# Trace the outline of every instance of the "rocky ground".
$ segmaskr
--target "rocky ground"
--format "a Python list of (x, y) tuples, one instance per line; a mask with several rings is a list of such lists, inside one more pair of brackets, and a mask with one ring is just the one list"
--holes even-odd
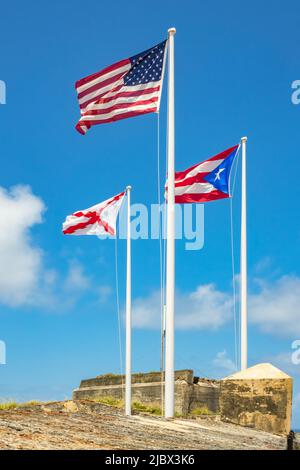
[(162, 418), (139, 414), (126, 419), (121, 410), (110, 406), (86, 401), (77, 402), (68, 401), (35, 405), (8, 410), (0, 410), (0, 449), (109, 449), (113, 450), (154, 449), (211, 449), (215, 450), (222, 449), (286, 449), (286, 439), (266, 433), (221, 422), (216, 418), (178, 419), (167, 421)]

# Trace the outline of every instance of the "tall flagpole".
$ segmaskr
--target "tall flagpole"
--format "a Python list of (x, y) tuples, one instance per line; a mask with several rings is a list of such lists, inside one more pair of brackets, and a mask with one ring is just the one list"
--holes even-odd
[(131, 186), (126, 186), (127, 202), (127, 257), (126, 280), (126, 351), (125, 394), (125, 415), (130, 416), (131, 414), (131, 236), (130, 215), (131, 193)]
[(247, 137), (242, 137), (241, 141), (242, 147), (242, 190), (241, 213), (241, 246), (240, 275), (240, 285), (241, 293), (240, 291), (241, 303), (241, 370), (246, 369), (248, 360), (247, 357), (248, 350), (247, 325), (247, 217), (246, 194), (246, 147)]
[(164, 303), (162, 310), (161, 332), (161, 413), (163, 416), (164, 412), (164, 383), (165, 377), (164, 379), (165, 372), (164, 374), (165, 360), (165, 331), (166, 333), (165, 319), (166, 315), (165, 314), (165, 305)]
[(175, 127), (174, 118), (174, 36), (176, 32), (175, 28), (168, 29), (168, 52), (169, 56), (168, 63), (168, 132), (167, 144), (168, 146), (167, 165), (168, 182), (167, 225), (167, 241), (166, 282), (166, 334), (165, 357), (165, 417), (170, 418), (174, 417), (174, 295), (175, 273), (175, 244), (174, 240), (175, 222), (175, 202), (174, 185), (175, 157), (174, 134)]

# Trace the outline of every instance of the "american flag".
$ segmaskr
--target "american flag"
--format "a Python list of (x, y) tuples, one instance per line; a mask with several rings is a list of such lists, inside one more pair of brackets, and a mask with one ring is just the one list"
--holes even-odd
[(191, 167), (184, 171), (175, 173), (175, 203), (201, 203), (230, 197), (230, 175), (233, 163), (239, 149), (239, 145), (236, 145), (206, 160)]
[(157, 112), (159, 108), (166, 52), (167, 41), (166, 40), (149, 49), (132, 57), (120, 61), (94, 74), (84, 78), (76, 82), (75, 87), (77, 91), (79, 104), (81, 113), (81, 117), (75, 128), (82, 134), (85, 134), (90, 127), (94, 125), (116, 121), (122, 119), (152, 112)]

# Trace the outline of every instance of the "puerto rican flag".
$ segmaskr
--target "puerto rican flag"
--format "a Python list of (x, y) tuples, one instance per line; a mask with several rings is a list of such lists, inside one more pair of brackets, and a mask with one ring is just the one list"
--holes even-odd
[(239, 149), (239, 145), (236, 145), (224, 151), (199, 164), (193, 166), (184, 171), (175, 173), (175, 203), (201, 203), (230, 197), (230, 175), (233, 163)]
[(85, 134), (90, 127), (97, 124), (107, 123), (130, 117), (158, 111), (159, 109), (167, 45), (166, 40), (141, 53), (113, 64), (98, 72), (77, 81), (75, 85), (77, 93), (81, 116), (75, 128), (82, 134)]
[(125, 190), (124, 192), (91, 207), (87, 209), (78, 211), (68, 216), (63, 224), (63, 233), (67, 235), (94, 235), (98, 236), (109, 235), (116, 235), (116, 223), (118, 214), (125, 195)]

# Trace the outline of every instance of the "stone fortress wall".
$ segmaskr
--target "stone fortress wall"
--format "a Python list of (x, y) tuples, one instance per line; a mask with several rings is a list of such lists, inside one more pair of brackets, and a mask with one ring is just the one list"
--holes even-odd
[[(237, 373), (218, 381), (195, 377), (192, 370), (180, 370), (175, 372), (175, 413), (182, 416), (201, 411), (220, 415), (221, 420), (253, 428), (280, 435), (286, 435), (291, 431), (292, 391), (293, 383), (292, 378), (270, 364), (258, 364), (258, 365)], [(73, 400), (94, 400), (109, 397), (119, 399), (124, 398), (124, 376), (119, 375), (107, 374), (90, 379), (82, 380), (79, 387), (73, 391)], [(161, 397), (164, 386), (161, 381), (161, 374), (157, 372), (132, 374), (132, 401), (151, 406), (161, 407)]]
[[(180, 370), (175, 372), (175, 412), (181, 415), (186, 415), (197, 408), (206, 408), (212, 413), (219, 413), (219, 396), (220, 386), (219, 382), (214, 380), (202, 379), (195, 377), (192, 370)], [(124, 396), (124, 376), (107, 374), (94, 378), (81, 381), (80, 387), (73, 392), (73, 399), (94, 399), (106, 397), (112, 397), (121, 400)], [(132, 374), (132, 402), (136, 401), (145, 404), (161, 407), (161, 396), (163, 388), (161, 380), (161, 375), (159, 372)]]

